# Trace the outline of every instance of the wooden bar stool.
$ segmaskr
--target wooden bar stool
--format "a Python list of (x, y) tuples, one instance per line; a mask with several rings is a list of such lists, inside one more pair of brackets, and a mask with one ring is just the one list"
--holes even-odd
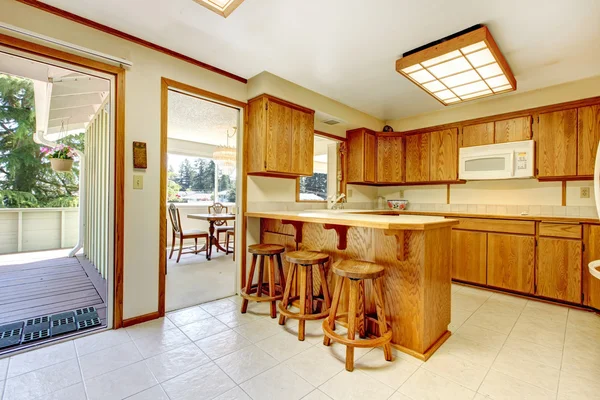
[[(329, 259), (329, 255), (313, 251), (295, 251), (286, 253), (286, 259), (291, 263), (288, 272), (288, 278), (282, 301), (279, 305), (280, 314), (279, 325), (285, 325), (286, 318), (299, 319), (298, 340), (304, 341), (305, 337), (305, 321), (322, 319), (328, 316), (331, 303), (325, 272), (325, 264)], [(315, 297), (313, 293), (313, 266), (317, 266), (319, 273), (321, 284), (321, 291), (320, 295)], [(292, 312), (288, 310), (289, 305), (296, 300), (300, 300), (299, 313)], [(290, 296), (295, 275), (299, 286), (299, 292), (297, 296)], [(320, 312), (315, 313), (315, 300), (321, 302), (321, 307)]]
[[(253, 256), (249, 275), (245, 289), (242, 290), (241, 295), (243, 297), (241, 313), (246, 313), (249, 300), (260, 302), (271, 302), (270, 312), (271, 318), (276, 318), (276, 301), (282, 299), (283, 295), (283, 291), (286, 285), (281, 257), (281, 255), (285, 250), (284, 246), (273, 244), (257, 244), (248, 246), (248, 250)], [(260, 255), (260, 260), (258, 270), (258, 280), (256, 284), (253, 283), (257, 260)], [(268, 269), (268, 282), (263, 282), (265, 268), (267, 259), (269, 260)], [(279, 278), (279, 284), (277, 281), (275, 271), (275, 259), (277, 259)]]
[[(346, 370), (353, 371), (354, 367), (354, 347), (367, 348), (383, 346), (386, 361), (392, 361), (391, 345), (390, 344), (392, 333), (390, 325), (386, 321), (385, 312), (383, 282), (384, 267), (370, 262), (355, 260), (344, 260), (332, 267), (335, 274), (339, 276), (335, 289), (329, 316), (323, 321), (324, 339), (324, 345), (329, 346), (332, 340), (347, 346), (346, 353)], [(359, 329), (364, 336), (364, 280), (372, 280), (377, 316), (377, 321), (380, 333), (379, 337), (371, 339), (355, 340), (355, 334), (357, 326), (357, 305), (359, 308)], [(345, 281), (349, 281), (349, 300), (348, 313), (337, 314), (338, 317), (348, 315), (348, 332), (346, 338), (334, 332), (336, 315), (340, 300), (342, 289)]]

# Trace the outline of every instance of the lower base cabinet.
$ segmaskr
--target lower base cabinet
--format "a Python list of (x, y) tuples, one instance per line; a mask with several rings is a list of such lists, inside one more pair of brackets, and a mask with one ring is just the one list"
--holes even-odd
[(520, 292), (530, 294), (534, 293), (535, 238), (530, 236), (504, 234), (488, 233), (487, 270), (487, 284), (496, 287)]
[(581, 279), (582, 271), (582, 242), (578, 240), (549, 238), (540, 238), (538, 244), (537, 281), (536, 295), (576, 303), (581, 303), (582, 295), (582, 283)]
[(600, 259), (600, 225), (584, 225), (583, 235), (585, 247), (582, 269), (583, 267), (583, 280), (582, 284), (583, 290), (583, 304), (600, 310), (600, 279), (595, 278), (590, 274), (588, 266), (589, 262)]
[(486, 247), (487, 233), (466, 231), (456, 230), (452, 230), (452, 275), (453, 279), (476, 283), (486, 285)]

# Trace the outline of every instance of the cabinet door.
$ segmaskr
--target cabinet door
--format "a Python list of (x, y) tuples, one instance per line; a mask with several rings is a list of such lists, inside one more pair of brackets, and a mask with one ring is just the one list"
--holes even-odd
[(452, 230), (452, 278), (463, 281), (482, 284), (486, 284), (486, 240), (487, 234), (482, 232), (477, 232), (456, 230)]
[(403, 181), (404, 157), (404, 147), (402, 137), (382, 136), (377, 137), (377, 183), (390, 183), (401, 182)]
[(588, 263), (592, 261), (600, 259), (600, 226), (594, 225), (584, 225), (584, 236), (585, 250), (583, 253), (583, 286), (583, 304), (600, 310), (600, 280), (592, 276), (589, 272)]
[(457, 139), (457, 129), (453, 128), (440, 131), (430, 132), (430, 181), (452, 181), (457, 180), (458, 152)]
[(314, 158), (314, 118), (312, 114), (306, 113), (292, 108), (292, 156), (292, 162), (291, 173), (309, 176), (313, 174)]
[(581, 303), (582, 247), (582, 242), (577, 240), (546, 238), (540, 238), (538, 246), (537, 281), (537, 287), (536, 294), (542, 296), (577, 303)]
[(430, 164), (429, 149), (429, 133), (421, 134), (407, 136), (405, 140), (406, 162), (405, 161), (406, 182), (424, 182), (429, 181), (429, 177), (430, 173), (429, 168)]
[(540, 177), (573, 176), (577, 174), (577, 109), (571, 109), (562, 111), (540, 114), (538, 128), (538, 168)]
[(594, 165), (597, 148), (600, 140), (600, 105), (584, 107), (578, 109), (578, 154), (577, 175), (594, 175)]
[(525, 116), (527, 117), (522, 117), (504, 120), (495, 122), (495, 143), (501, 143), (528, 140), (532, 138), (531, 125), (531, 116)]
[(495, 143), (494, 142), (494, 122), (485, 123), (467, 126), (463, 127), (461, 136), (461, 147), (467, 147), (491, 144)]
[(535, 252), (535, 238), (531, 236), (489, 233), (488, 236), (488, 248), (487, 261), (488, 285), (511, 290), (532, 294), (534, 293), (534, 274)]
[(364, 167), (365, 171), (365, 182), (376, 182), (376, 173), (377, 139), (375, 133), (365, 133), (365, 152), (364, 157), (365, 163)]
[(268, 101), (267, 119), (268, 119), (266, 167), (267, 171), (273, 172), (290, 173), (292, 170), (292, 109), (276, 102)]

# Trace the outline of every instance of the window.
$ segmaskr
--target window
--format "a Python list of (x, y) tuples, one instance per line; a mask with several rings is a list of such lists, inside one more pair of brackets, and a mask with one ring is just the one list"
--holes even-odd
[(323, 202), (327, 201), (327, 197), (337, 194), (337, 158), (339, 141), (334, 139), (318, 135), (315, 135), (314, 142), (314, 164), (312, 176), (302, 177), (298, 178), (297, 183), (297, 201), (302, 202)]

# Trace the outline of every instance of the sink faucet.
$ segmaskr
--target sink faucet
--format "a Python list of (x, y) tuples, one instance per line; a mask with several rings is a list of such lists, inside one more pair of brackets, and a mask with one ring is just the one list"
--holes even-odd
[(328, 196), (327, 200), (328, 202), (328, 208), (331, 209), (343, 209), (344, 207), (344, 203), (346, 203), (346, 194), (342, 193), (336, 196), (332, 195), (333, 196)]

